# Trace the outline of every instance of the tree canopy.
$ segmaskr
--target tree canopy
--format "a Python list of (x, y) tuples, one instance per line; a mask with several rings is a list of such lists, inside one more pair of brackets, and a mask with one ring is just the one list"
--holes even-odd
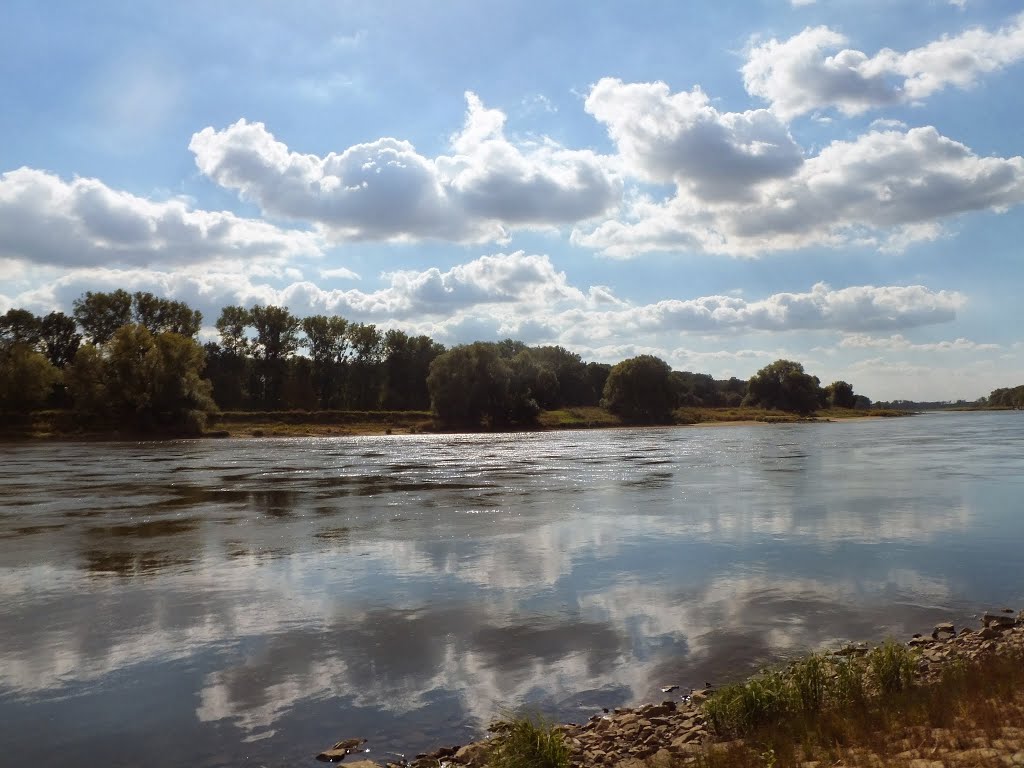
[(671, 368), (665, 361), (650, 355), (642, 355), (623, 361), (612, 367), (604, 388), (602, 404), (609, 410), (631, 421), (651, 423), (665, 423), (670, 421), (672, 411), (676, 405), (676, 399), (671, 380)]
[(803, 365), (793, 361), (780, 359), (761, 369), (749, 380), (744, 404), (763, 408), (793, 412), (804, 415), (812, 413), (823, 405), (823, 395), (818, 378), (805, 373)]

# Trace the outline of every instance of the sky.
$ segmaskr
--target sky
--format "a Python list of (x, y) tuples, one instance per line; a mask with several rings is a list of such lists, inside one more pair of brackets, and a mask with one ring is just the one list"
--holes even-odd
[(745, 378), (778, 357), (798, 360), (824, 383), (843, 378), (871, 399), (969, 400), (1024, 381), (1023, 283), (1024, 199), (1024, 3), (1001, 0), (721, 0), (715, 3), (637, 2), (346, 1), (93, 2), (6, 0), (0, 42), (0, 309), (65, 310), (86, 290), (144, 290), (184, 301), (204, 312), (206, 340), (223, 305), (279, 304), (300, 316), (328, 314), (429, 335), (447, 345), (512, 337), (533, 344), (560, 344), (591, 360), (612, 363), (637, 354), (656, 354), (678, 369)]

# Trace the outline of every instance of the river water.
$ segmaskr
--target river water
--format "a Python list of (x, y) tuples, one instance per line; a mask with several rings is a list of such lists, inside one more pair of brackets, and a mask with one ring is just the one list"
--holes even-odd
[(482, 435), (110, 443), (36, 443), (0, 446), (0, 763), (21, 766), (69, 760), (80, 766), (312, 766), (312, 755), (340, 738), (367, 736), (374, 759), (472, 739), (496, 713), (526, 704), (562, 719), (585, 718), (601, 708), (662, 699), (661, 686), (697, 687), (741, 676), (760, 665), (839, 641), (907, 636), (947, 617), (961, 624), (986, 609), (1024, 606), (1024, 413), (940, 414), (849, 423)]

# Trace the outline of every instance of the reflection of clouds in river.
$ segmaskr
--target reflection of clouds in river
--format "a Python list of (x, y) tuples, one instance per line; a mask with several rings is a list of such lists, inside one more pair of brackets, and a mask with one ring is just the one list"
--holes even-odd
[(58, 484), (70, 508), (50, 502), (0, 514), (0, 701), (86, 692), (100, 696), (108, 674), (138, 666), (137, 676), (176, 660), (191, 664), (195, 717), (201, 722), (228, 721), (251, 737), (265, 737), (284, 720), (326, 702), (337, 712), (359, 709), (389, 717), (412, 717), (444, 700), (462, 717), (483, 720), (517, 702), (614, 704), (655, 697), (664, 683), (698, 684), (795, 651), (831, 642), (920, 629), (940, 610), (956, 603), (967, 564), (951, 565), (932, 548), (959, 533), (973, 535), (989, 511), (957, 475), (937, 474), (917, 460), (887, 474), (894, 449), (862, 444), (836, 456), (791, 450), (792, 431), (720, 430), (707, 451), (708, 430), (637, 433), (285, 442), (268, 451), (266, 444), (203, 445), (178, 474), (147, 473), (127, 460), (121, 471), (140, 475), (131, 503), (104, 503), (125, 489), (102, 482), (100, 470), (79, 486), (72, 475), (94, 460), (80, 455)]

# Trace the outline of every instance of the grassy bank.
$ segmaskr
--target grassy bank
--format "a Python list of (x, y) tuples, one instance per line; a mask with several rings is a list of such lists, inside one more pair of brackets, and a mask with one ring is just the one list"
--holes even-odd
[[(222, 413), (210, 423), (207, 436), (222, 437), (275, 437), (410, 434), (451, 431), (438, 424), (429, 411), (343, 411), (339, 410), (309, 411), (230, 411)], [(737, 407), (733, 408), (680, 408), (673, 412), (673, 425), (757, 423), (776, 424), (909, 415), (901, 411), (835, 409), (821, 410), (809, 418), (792, 413), (754, 408)], [(8, 439), (84, 438), (117, 438), (136, 439), (154, 435), (127, 433), (116, 429), (82, 429), (70, 411), (51, 410), (34, 412), (15, 420), (8, 420), (0, 429), (0, 437)], [(619, 417), (601, 407), (576, 407), (541, 412), (535, 430), (612, 428), (630, 426)], [(158, 437), (176, 437), (172, 434)]]
[(468, 768), (588, 768), (593, 765), (620, 768), (759, 768), (847, 766), (914, 768), (1024, 765), (1024, 614), (986, 614), (981, 630), (962, 629), (958, 635), (951, 624), (938, 624), (930, 639), (916, 635), (907, 645), (890, 640), (874, 648), (851, 646), (829, 653), (813, 653), (742, 681), (653, 704), (594, 715), (584, 724), (549, 725), (535, 717), (507, 717), (491, 727), (492, 737), (463, 747), (447, 748), (412, 761), (411, 768), (437, 768), (443, 761)]

